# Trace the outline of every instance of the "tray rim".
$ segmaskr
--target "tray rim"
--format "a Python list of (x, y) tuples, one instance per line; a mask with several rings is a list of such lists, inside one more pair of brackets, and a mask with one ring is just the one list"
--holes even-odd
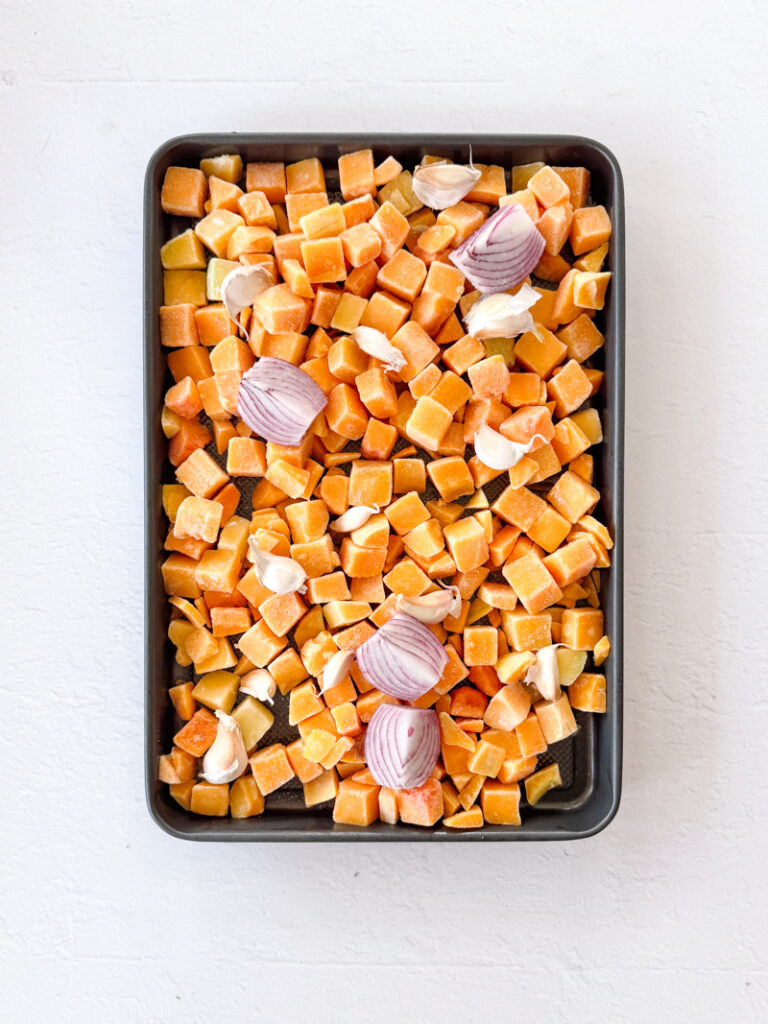
[[(617, 158), (605, 144), (588, 136), (544, 133), (505, 134), (483, 133), (307, 133), (199, 132), (175, 135), (159, 145), (149, 158), (144, 178), (142, 251), (143, 255), (144, 554), (144, 756), (145, 796), (150, 817), (169, 837), (199, 842), (308, 842), (315, 841), (412, 842), (502, 841), (521, 842), (563, 841), (589, 838), (603, 831), (614, 820), (621, 802), (623, 737), (623, 487), (625, 400), (625, 203), (623, 177)], [(374, 829), (336, 825), (328, 829), (264, 827), (265, 818), (248, 819), (263, 826), (249, 830), (233, 829), (229, 818), (207, 820), (204, 827), (191, 830), (176, 827), (163, 816), (158, 805), (154, 775), (157, 752), (153, 747), (152, 674), (149, 649), (157, 639), (157, 618), (152, 613), (151, 591), (157, 568), (152, 543), (151, 507), (154, 463), (151, 438), (156, 427), (156, 412), (150, 401), (151, 360), (155, 357), (157, 296), (153, 279), (158, 255), (153, 246), (154, 218), (160, 201), (153, 182), (158, 163), (179, 146), (196, 146), (206, 150), (259, 145), (317, 145), (361, 148), (365, 146), (494, 145), (525, 147), (585, 147), (600, 155), (610, 167), (613, 205), (612, 270), (614, 276), (609, 310), (616, 366), (611, 438), (615, 456), (602, 484), (612, 492), (615, 545), (611, 567), (613, 620), (612, 655), (615, 684), (612, 713), (606, 722), (610, 743), (605, 756), (607, 772), (597, 772), (592, 796), (585, 807), (571, 813), (586, 815), (600, 785), (610, 784), (612, 794), (607, 808), (581, 828), (555, 826), (530, 832), (524, 826), (487, 826), (479, 830), (422, 829), (400, 825)]]

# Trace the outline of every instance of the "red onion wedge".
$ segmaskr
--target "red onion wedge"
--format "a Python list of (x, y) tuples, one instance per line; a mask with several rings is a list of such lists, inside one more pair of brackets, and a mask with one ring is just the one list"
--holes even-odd
[(448, 658), (441, 644), (427, 626), (405, 613), (397, 613), (357, 650), (357, 664), (367, 681), (386, 695), (412, 702), (422, 696), (439, 681)]
[(514, 203), (501, 208), (491, 216), (457, 248), (449, 254), (451, 260), (465, 275), (477, 289), (484, 293), (501, 292), (518, 284), (528, 276), (539, 262), (545, 246), (545, 240), (521, 205)]
[(324, 409), (327, 402), (326, 396), (310, 376), (291, 363), (272, 357), (263, 357), (242, 377), (239, 391), (237, 411), (245, 423), (260, 436), (273, 443), (290, 446), (299, 445), (318, 413)]
[(409, 789), (423, 785), (436, 765), (440, 750), (440, 729), (437, 714), (432, 710), (385, 704), (377, 708), (368, 725), (364, 746), (366, 763), (376, 782), (380, 785), (396, 789)]

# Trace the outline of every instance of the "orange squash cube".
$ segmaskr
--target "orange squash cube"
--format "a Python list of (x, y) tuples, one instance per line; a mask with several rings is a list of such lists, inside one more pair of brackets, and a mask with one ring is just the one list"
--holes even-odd
[(596, 713), (605, 713), (607, 708), (606, 697), (606, 680), (604, 675), (595, 673), (581, 673), (568, 689), (568, 697), (571, 707), (582, 711)]
[(440, 349), (423, 329), (412, 320), (402, 326), (391, 338), (393, 346), (400, 350), (407, 361), (400, 372), (400, 379), (406, 383), (412, 380), (440, 354)]
[(378, 800), (379, 786), (364, 785), (349, 778), (340, 781), (334, 805), (333, 820), (339, 824), (366, 826), (371, 824), (378, 819), (379, 813)]
[[(555, 400), (555, 412), (558, 417), (562, 418), (573, 412), (590, 397), (592, 388), (589, 379), (579, 363), (575, 360), (571, 359), (547, 382), (547, 391), (550, 398)], [(551, 436), (555, 436), (553, 428)]]
[(204, 347), (197, 345), (176, 349), (168, 354), (167, 361), (169, 369), (173, 378), (177, 382), (188, 376), (192, 378), (199, 385), (200, 381), (212, 376), (212, 369), (208, 351)]
[(249, 763), (259, 790), (264, 796), (268, 795), (284, 785), (294, 777), (294, 771), (283, 744), (274, 744), (258, 751), (249, 758)]
[(382, 291), (376, 291), (371, 297), (359, 321), (360, 325), (374, 328), (385, 334), (388, 339), (392, 339), (397, 332), (405, 323), (411, 311), (410, 305)]
[(482, 812), (486, 823), (502, 825), (521, 825), (521, 818), (519, 810), (520, 798), (520, 787), (516, 784), (505, 784), (499, 781), (489, 781), (484, 782), (480, 797)]
[(555, 435), (551, 443), (553, 451), (561, 464), (572, 461), (585, 451), (590, 445), (590, 439), (571, 417), (566, 417), (557, 423), (555, 430)]
[(377, 276), (377, 285), (384, 290), (409, 303), (413, 303), (422, 287), (427, 276), (427, 268), (422, 260), (403, 249), (399, 249), (380, 269)]
[(291, 689), (289, 699), (289, 725), (295, 725), (323, 711), (325, 705), (317, 690), (316, 686), (310, 679)]
[(240, 572), (242, 561), (237, 551), (231, 550), (210, 550), (204, 552), (195, 570), (195, 580), (202, 589), (224, 592), (230, 592), (236, 588)]
[(206, 708), (199, 708), (173, 738), (173, 744), (195, 757), (201, 757), (214, 741), (218, 728), (218, 722), (215, 716)]
[[(528, 530), (528, 537), (550, 554), (554, 552), (570, 532), (570, 525), (567, 520), (552, 508), (548, 506)], [(559, 585), (563, 586), (555, 572), (552, 573)]]
[(569, 188), (571, 203), (575, 210), (583, 206), (589, 194), (590, 182), (590, 173), (585, 167), (567, 167), (553, 166), (552, 170), (562, 179)]
[(573, 715), (567, 694), (563, 692), (560, 697), (553, 701), (538, 701), (533, 708), (536, 714), (543, 736), (548, 744), (553, 744), (571, 735), (577, 731), (578, 727)]
[(452, 421), (452, 414), (429, 395), (418, 399), (414, 408), (406, 424), (406, 432), (409, 439), (427, 450), (436, 451), (447, 431)]
[(246, 192), (262, 191), (270, 203), (277, 204), (284, 202), (286, 193), (286, 181), (285, 164), (278, 162), (256, 162), (247, 164), (246, 173)]
[(528, 370), (533, 371), (543, 378), (548, 377), (554, 368), (561, 363), (567, 352), (566, 346), (550, 331), (538, 323), (533, 331), (525, 332), (515, 344), (514, 353), (517, 362)]
[(531, 709), (531, 700), (528, 692), (520, 682), (512, 682), (507, 684), (492, 697), (485, 711), (484, 720), (491, 728), (509, 732), (513, 731), (520, 723), (524, 721)]
[(161, 345), (170, 348), (180, 348), (200, 345), (198, 330), (196, 316), (197, 306), (192, 303), (181, 303), (170, 305), (164, 305), (159, 308)]
[(190, 496), (183, 499), (177, 510), (174, 526), (174, 534), (178, 539), (190, 538), (213, 543), (217, 540), (222, 517), (222, 506), (214, 501), (194, 496)]
[(307, 759), (304, 755), (305, 742), (301, 737), (285, 747), (287, 757), (294, 773), (301, 783), (306, 784), (316, 779), (323, 774), (323, 769), (320, 764)]
[(573, 297), (575, 306), (597, 310), (603, 309), (607, 287), (611, 277), (610, 273), (604, 272), (600, 273), (596, 272), (578, 271), (574, 277), (573, 288)]
[(325, 412), (329, 427), (338, 434), (350, 440), (358, 440), (364, 435), (368, 419), (368, 415), (355, 389), (346, 384), (340, 383), (330, 392)]
[(266, 600), (259, 605), (259, 610), (264, 621), (277, 637), (284, 637), (289, 631), (301, 618), (308, 608), (296, 592), (284, 595), (276, 594)]
[(608, 214), (603, 206), (594, 206), (592, 207), (585, 207), (575, 210), (570, 231), (571, 248), (576, 256), (596, 248), (606, 242), (610, 238), (612, 231), (611, 222)]
[(342, 243), (339, 237), (312, 239), (301, 243), (301, 255), (310, 283), (321, 283), (343, 281), (346, 277), (346, 270)]
[(554, 303), (552, 309), (552, 319), (558, 324), (570, 323), (580, 315), (582, 309), (575, 303), (574, 292), (575, 279), (579, 271), (572, 268), (559, 283)]
[(537, 715), (532, 711), (524, 721), (516, 727), (515, 732), (518, 741), (520, 756), (527, 758), (543, 753), (547, 748), (547, 742), (541, 729)]
[(285, 166), (286, 190), (287, 194), (325, 192), (325, 179), (322, 165), (319, 159), (312, 157)]
[(388, 505), (392, 499), (393, 476), (392, 462), (372, 462), (364, 460), (358, 460), (352, 464), (349, 480), (349, 502), (350, 506), (363, 505), (378, 505), (382, 507)]
[(469, 517), (446, 525), (443, 532), (446, 543), (457, 568), (461, 572), (465, 572), (483, 565), (487, 560), (489, 555), (488, 544), (484, 529), (474, 517)]
[(424, 462), (420, 459), (412, 458), (398, 458), (393, 461), (393, 489), (395, 494), (401, 494), (411, 491), (424, 491), (426, 487), (426, 470)]
[(161, 190), (161, 206), (164, 212), (178, 216), (201, 218), (204, 214), (204, 205), (208, 190), (206, 178), (202, 171), (192, 168), (171, 166), (166, 170)]
[(523, 557), (507, 563), (502, 570), (505, 577), (528, 612), (535, 615), (544, 610), (561, 599), (562, 592), (542, 560), (535, 552), (531, 552)]
[(210, 498), (228, 482), (229, 477), (202, 448), (198, 448), (190, 454), (186, 460), (176, 469), (176, 478), (194, 495), (204, 498)]
[(527, 183), (527, 188), (532, 191), (540, 204), (547, 209), (570, 198), (570, 191), (567, 185), (551, 167), (545, 165), (533, 175)]
[(421, 786), (409, 789), (402, 789), (398, 791), (398, 803), (402, 823), (418, 825), (424, 827), (431, 827), (441, 818), (444, 810), (442, 786), (438, 780), (430, 778)]
[(469, 755), (467, 766), (469, 771), (475, 774), (493, 778), (497, 776), (506, 757), (504, 749), (482, 738), (474, 751)]
[(506, 361), (502, 355), (497, 354), (481, 360), (469, 367), (468, 374), (476, 399), (502, 398), (509, 384), (510, 376)]
[(481, 361), (486, 355), (486, 350), (483, 342), (470, 335), (466, 335), (443, 352), (443, 363), (460, 376), (467, 372), (471, 366)]
[(497, 205), (501, 197), (506, 194), (505, 176), (504, 167), (497, 165), (475, 164), (476, 169), (481, 171), (481, 175), (465, 198), (465, 202), (476, 202), (486, 204)]
[[(360, 453), (363, 459), (376, 461), (389, 459), (398, 437), (397, 429), (392, 425), (384, 423), (372, 417), (368, 422), (365, 433), (361, 442)], [(395, 406), (398, 404), (395, 397)]]
[(379, 235), (382, 241), (381, 255), (387, 260), (391, 259), (395, 252), (403, 246), (410, 230), (410, 226), (407, 220), (391, 202), (385, 201), (371, 218), (369, 223)]
[(270, 287), (260, 294), (253, 303), (253, 313), (268, 333), (275, 335), (291, 332), (302, 333), (307, 327), (311, 310), (311, 303), (306, 299), (294, 294), (286, 284), (281, 284)]
[(594, 568), (597, 558), (595, 551), (588, 541), (577, 539), (565, 545), (544, 559), (544, 563), (550, 573), (560, 587), (565, 588), (583, 578)]
[(389, 573), (384, 576), (384, 584), (394, 593), (409, 596), (420, 596), (430, 585), (430, 580), (411, 558), (406, 557), (399, 561)]
[(600, 493), (578, 475), (568, 469), (558, 480), (548, 493), (547, 498), (554, 508), (570, 522), (574, 523), (587, 513), (591, 511), (600, 499)]
[(205, 781), (200, 781), (193, 786), (191, 794), (190, 810), (194, 813), (209, 816), (215, 816), (222, 817), (227, 815), (229, 808), (229, 786), (225, 784), (212, 784)]
[(521, 530), (528, 531), (547, 508), (546, 502), (536, 494), (524, 487), (514, 488), (510, 486), (505, 489), (491, 506), (491, 510), (504, 521)]
[(452, 226), (455, 230), (454, 245), (458, 246), (476, 230), (480, 227), (485, 219), (482, 208), (465, 201), (461, 201), (439, 212), (436, 223)]
[(345, 200), (351, 200), (368, 195), (373, 197), (376, 193), (376, 187), (373, 155), (372, 150), (367, 149), (341, 155), (338, 160), (339, 174), (339, 188)]
[(248, 818), (263, 813), (265, 805), (264, 798), (258, 788), (255, 778), (251, 775), (244, 775), (233, 782), (229, 794), (229, 804), (231, 816), (236, 819)]
[(375, 211), (376, 207), (371, 195), (366, 194), (343, 204), (342, 209), (344, 214), (347, 227), (351, 227), (357, 224), (368, 221)]
[[(342, 296), (342, 292), (334, 286), (326, 285), (320, 285), (316, 290), (310, 318), (310, 323), (324, 329), (329, 328), (334, 314)], [(308, 355), (314, 356), (326, 353), (321, 353), (308, 350)], [(312, 342), (309, 347), (312, 349)]]
[(379, 576), (383, 570), (387, 554), (387, 548), (367, 548), (356, 544), (347, 536), (342, 542), (340, 553), (342, 570), (350, 577), (370, 577)]
[(570, 203), (566, 201), (546, 209), (537, 222), (537, 228), (539, 232), (545, 239), (545, 254), (556, 256), (560, 252), (568, 238), (568, 234), (572, 223), (573, 209)]
[(241, 195), (237, 200), (237, 207), (247, 226), (263, 226), (274, 230), (277, 226), (275, 214), (271, 204), (264, 193), (258, 189)]
[(463, 660), (467, 666), (493, 666), (498, 658), (498, 630), (492, 626), (471, 626), (464, 629), (463, 634)]
[(285, 638), (276, 636), (262, 619), (253, 625), (247, 632), (243, 634), (236, 645), (255, 667), (264, 667), (278, 655), (287, 645)]
[(302, 565), (308, 577), (315, 578), (332, 572), (339, 564), (339, 559), (330, 536), (326, 533), (322, 538), (304, 543), (292, 543), (290, 549), (290, 557)]
[(206, 275), (203, 271), (183, 270), (166, 270), (163, 274), (163, 299), (165, 307), (178, 304), (200, 306), (204, 306), (206, 302)]
[[(446, 408), (453, 416), (465, 404), (472, 394), (472, 389), (456, 374), (451, 371), (445, 371), (430, 389), (425, 393)], [(430, 370), (437, 370), (437, 367), (429, 366), (418, 376), (422, 376)]]
[(303, 218), (312, 213), (328, 206), (328, 197), (325, 191), (309, 193), (293, 194), (286, 195), (286, 211), (290, 233), (303, 235), (301, 224)]
[(592, 650), (604, 634), (603, 612), (598, 608), (581, 608), (566, 609), (563, 613), (561, 624), (561, 639), (564, 644), (576, 650)]
[(356, 384), (360, 398), (371, 415), (380, 419), (385, 419), (396, 414), (397, 410), (397, 398), (394, 385), (383, 370), (378, 368), (373, 368), (362, 373), (357, 377)]
[(358, 267), (377, 259), (381, 251), (381, 239), (377, 232), (367, 223), (363, 222), (347, 228), (346, 223), (340, 235), (345, 256), (352, 267)]
[(266, 455), (266, 447), (263, 441), (253, 438), (235, 436), (229, 442), (227, 453), (227, 471), (231, 476), (263, 477), (267, 470)]
[(430, 518), (429, 513), (416, 492), (409, 492), (394, 501), (389, 507), (385, 508), (384, 513), (392, 527), (398, 534), (405, 535), (421, 523), (425, 522)]

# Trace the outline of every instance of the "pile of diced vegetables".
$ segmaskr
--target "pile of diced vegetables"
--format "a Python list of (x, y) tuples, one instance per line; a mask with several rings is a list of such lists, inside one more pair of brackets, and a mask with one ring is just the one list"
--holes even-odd
[[(178, 666), (194, 677), (173, 682), (168, 693), (178, 720), (171, 750), (159, 758), (159, 777), (181, 807), (200, 815), (247, 817), (265, 812), (265, 797), (299, 780), (307, 808), (326, 803), (339, 825), (367, 826), (376, 821), (459, 828), (520, 824), (521, 782), (529, 806), (562, 781), (553, 745), (577, 732), (577, 712), (606, 712), (606, 677), (596, 671), (611, 651), (600, 608), (600, 569), (610, 565), (611, 533), (593, 513), (600, 500), (589, 449), (603, 440), (600, 417), (592, 402), (604, 375), (593, 363), (605, 341), (595, 322), (611, 275), (602, 271), (612, 229), (607, 210), (590, 202), (590, 175), (584, 167), (465, 165), (426, 155), (412, 171), (367, 149), (340, 155), (334, 202), (320, 160), (244, 164), (236, 154), (166, 170), (160, 202), (165, 213), (195, 221), (163, 245), (164, 301), (158, 315), (171, 378), (161, 419), (176, 480), (162, 488), (169, 525), (162, 575), (171, 606), (169, 633)], [(286, 697), (294, 740), (271, 743), (272, 703)]]

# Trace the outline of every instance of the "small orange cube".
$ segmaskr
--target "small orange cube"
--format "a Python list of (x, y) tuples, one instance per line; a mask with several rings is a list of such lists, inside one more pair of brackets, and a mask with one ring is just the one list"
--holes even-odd
[(294, 771), (283, 744), (275, 744), (258, 751), (249, 758), (251, 770), (261, 793), (265, 796), (284, 785), (294, 777)]
[(463, 636), (463, 660), (467, 666), (493, 666), (498, 659), (498, 630), (493, 626), (472, 626), (464, 629)]

